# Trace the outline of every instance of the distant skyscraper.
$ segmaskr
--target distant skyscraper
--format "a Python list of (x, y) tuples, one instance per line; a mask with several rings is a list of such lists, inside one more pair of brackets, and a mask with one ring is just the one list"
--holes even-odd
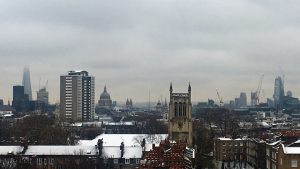
[(37, 93), (37, 102), (40, 103), (48, 104), (48, 100), (49, 96), (48, 91), (47, 92), (46, 87), (44, 87), (40, 89)]
[(239, 98), (235, 98), (234, 102), (235, 104), (235, 108), (239, 108), (240, 106), (240, 102), (239, 104), (240, 99)]
[(25, 67), (23, 73), (23, 77), (22, 84), (24, 87), (24, 94), (27, 94), (30, 101), (31, 99), (32, 101), (32, 94), (31, 85), (30, 76), (30, 72), (28, 67)]
[(251, 106), (256, 106), (257, 102), (257, 93), (255, 92), (251, 92)]
[(67, 121), (71, 122), (78, 121), (89, 121), (93, 120), (95, 111), (94, 99), (95, 95), (94, 88), (94, 76), (89, 76), (87, 71), (69, 71), (67, 75), (60, 76), (60, 114), (63, 121)]
[(24, 86), (13, 86), (13, 99), (12, 104), (13, 108), (17, 111), (15, 112), (21, 112), (25, 113), (28, 109), (29, 105), (28, 95), (26, 94), (24, 94)]
[(4, 103), (3, 99), (0, 99), (0, 107), (4, 105)]
[(241, 92), (240, 95), (239, 102), (239, 106), (242, 107), (246, 107), (247, 105), (247, 97), (245, 92)]
[(275, 78), (274, 93), (273, 95), (274, 101), (275, 106), (281, 107), (283, 103), (284, 93), (285, 95), (284, 90), (284, 84), (282, 78), (279, 76)]
[(287, 94), (285, 94), (289, 97), (292, 97), (293, 96), (291, 91), (287, 91)]

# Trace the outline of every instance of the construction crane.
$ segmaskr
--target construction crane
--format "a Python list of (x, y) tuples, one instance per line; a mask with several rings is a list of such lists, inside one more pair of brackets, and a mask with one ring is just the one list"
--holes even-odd
[(223, 101), (221, 97), (220, 96), (219, 90), (216, 88), (217, 95), (219, 100), (220, 107), (222, 107), (224, 102)]
[(259, 79), (258, 86), (256, 92), (256, 99), (255, 97), (256, 101), (256, 105), (257, 107), (260, 103), (260, 99), (259, 101), (260, 98), (260, 95), (261, 91), (262, 83), (264, 76), (264, 74), (262, 74)]
[(47, 80), (45, 85), (44, 88), (46, 89), (48, 84), (48, 80)]

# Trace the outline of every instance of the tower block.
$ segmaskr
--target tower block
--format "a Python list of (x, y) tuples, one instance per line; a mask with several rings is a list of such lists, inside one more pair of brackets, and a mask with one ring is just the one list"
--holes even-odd
[(188, 146), (192, 146), (192, 112), (191, 93), (191, 87), (189, 83), (188, 89), (188, 93), (173, 93), (173, 88), (171, 83), (170, 85), (170, 97), (168, 118), (169, 132), (169, 137), (171, 140), (178, 141), (186, 141)]

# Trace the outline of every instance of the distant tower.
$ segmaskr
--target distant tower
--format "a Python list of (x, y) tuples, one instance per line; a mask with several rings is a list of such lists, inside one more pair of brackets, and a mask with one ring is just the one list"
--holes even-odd
[(289, 97), (292, 97), (293, 95), (291, 91), (287, 91), (287, 94), (285, 94)]
[(70, 122), (79, 121), (92, 121), (94, 117), (95, 110), (94, 99), (95, 95), (94, 82), (95, 80), (93, 76), (89, 76), (87, 71), (69, 71), (67, 75), (60, 76), (60, 110), (61, 120)]
[(37, 93), (37, 102), (40, 103), (48, 104), (49, 100), (48, 102), (49, 98), (49, 95), (47, 89), (46, 91), (46, 87), (44, 87), (40, 89), (39, 90)]
[(241, 92), (240, 95), (239, 102), (239, 106), (242, 107), (246, 107), (247, 105), (247, 97), (245, 92)]
[(251, 92), (251, 105), (252, 107), (256, 106), (257, 100), (257, 92)]
[(32, 92), (31, 87), (30, 74), (29, 67), (25, 67), (23, 73), (23, 77), (22, 84), (24, 87), (24, 94), (27, 94), (30, 101), (32, 100)]
[(281, 106), (282, 108), (284, 93), (285, 95), (284, 90), (284, 84), (282, 78), (279, 76), (275, 78), (274, 90), (273, 99), (274, 97), (274, 102), (275, 106), (280, 108)]
[(169, 136), (171, 140), (179, 141), (177, 140), (187, 141), (188, 146), (192, 146), (192, 113), (191, 92), (191, 88), (190, 83), (188, 89), (188, 93), (173, 93), (173, 88), (171, 83), (170, 85), (170, 95), (169, 112), (168, 116), (169, 128)]

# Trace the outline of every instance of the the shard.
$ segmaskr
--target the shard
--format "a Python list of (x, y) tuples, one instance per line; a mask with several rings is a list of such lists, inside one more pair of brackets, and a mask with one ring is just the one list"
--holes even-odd
[(24, 94), (27, 94), (30, 101), (31, 99), (32, 101), (32, 92), (31, 87), (30, 74), (29, 67), (25, 67), (23, 73), (23, 79), (22, 84), (24, 87)]

